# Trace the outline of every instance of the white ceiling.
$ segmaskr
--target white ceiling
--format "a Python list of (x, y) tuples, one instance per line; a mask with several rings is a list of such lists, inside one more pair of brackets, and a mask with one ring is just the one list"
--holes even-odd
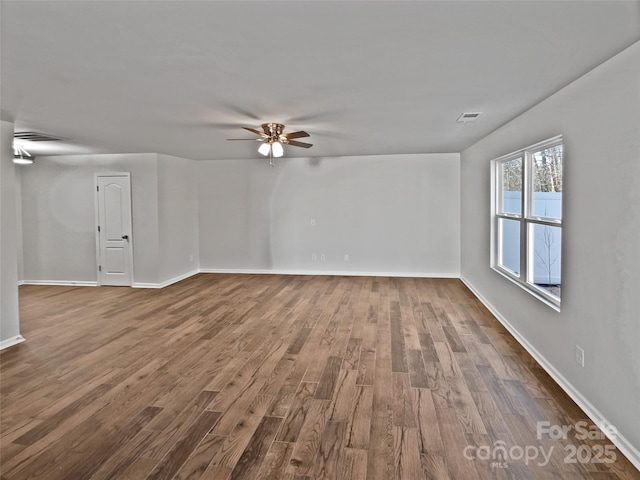
[[(201, 1), (1, 1), (1, 105), (3, 116), (15, 120), (16, 130), (33, 130), (70, 139), (66, 144), (30, 146), (35, 153), (128, 152), (155, 152), (195, 159), (255, 158), (257, 143), (225, 141), (226, 137), (253, 137), (239, 128), (269, 122), (285, 123), (288, 131), (303, 129), (310, 133), (311, 150), (288, 147), (285, 156), (331, 156), (400, 153), (458, 152), (640, 39), (640, 1), (354, 1), (295, 2)], [(455, 121), (462, 112), (485, 112), (476, 123), (460, 124)]]

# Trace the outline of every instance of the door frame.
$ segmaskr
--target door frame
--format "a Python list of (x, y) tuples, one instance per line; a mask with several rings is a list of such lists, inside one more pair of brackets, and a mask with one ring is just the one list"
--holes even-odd
[(129, 250), (129, 266), (131, 274), (131, 285), (128, 286), (133, 288), (134, 282), (134, 265), (133, 232), (132, 228), (133, 216), (132, 191), (131, 184), (131, 177), (130, 172), (96, 172), (94, 175), (94, 207), (95, 223), (94, 227), (96, 246), (96, 268), (97, 286), (101, 286), (101, 277), (99, 267), (102, 263), (100, 248), (100, 233), (98, 229), (100, 222), (99, 202), (98, 179), (102, 177), (126, 177), (129, 184), (129, 207), (131, 211), (129, 229), (130, 233)]

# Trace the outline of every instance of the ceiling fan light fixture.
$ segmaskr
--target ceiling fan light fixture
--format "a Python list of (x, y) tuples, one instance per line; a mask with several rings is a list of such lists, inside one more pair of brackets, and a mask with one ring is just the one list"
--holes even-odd
[(278, 158), (283, 156), (284, 150), (282, 144), (279, 142), (274, 142), (272, 145), (272, 151), (274, 158)]
[(264, 156), (268, 156), (270, 152), (271, 148), (271, 145), (268, 143), (264, 143), (258, 148), (258, 152)]

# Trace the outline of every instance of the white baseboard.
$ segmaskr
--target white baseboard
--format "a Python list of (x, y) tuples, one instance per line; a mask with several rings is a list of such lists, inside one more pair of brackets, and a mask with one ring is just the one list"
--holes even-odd
[(134, 282), (132, 285), (133, 288), (153, 288), (157, 289), (165, 287), (183, 280), (199, 273), (200, 273), (200, 270), (195, 270), (190, 272), (180, 275), (169, 280), (159, 283), (152, 283)]
[(18, 335), (13, 337), (0, 341), (0, 350), (11, 347), (12, 346), (21, 343), (25, 341), (25, 339), (22, 335)]
[(455, 273), (432, 273), (410, 272), (369, 272), (347, 271), (288, 270), (254, 269), (232, 269), (202, 268), (199, 273), (223, 273), (246, 274), (264, 274), (287, 275), (312, 275), (335, 276), (354, 276), (377, 277), (402, 277), (425, 278), (459, 278), (459, 274)]
[[(455, 273), (434, 273), (412, 272), (379, 272), (335, 271), (298, 270), (243, 269), (223, 269), (201, 269), (192, 271), (175, 277), (166, 281), (157, 283), (135, 282), (131, 285), (134, 288), (147, 288), (160, 289), (200, 273), (259, 274), (297, 275), (352, 276), (389, 277), (441, 278), (459, 278), (459, 274)], [(17, 283), (20, 285), (40, 285), (63, 286), (98, 286), (98, 282), (80, 281), (31, 280), (24, 280)]]
[(19, 281), (19, 285), (37, 285), (60, 286), (85, 286), (94, 287), (98, 286), (97, 281), (73, 281), (51, 280), (24, 280), (20, 282)]
[[(612, 425), (598, 409), (577, 389), (532, 345), (518, 331), (466, 278), (460, 276), (461, 280), (509, 332), (518, 342), (585, 413), (592, 421), (598, 425)], [(615, 436), (609, 436), (605, 428), (603, 432), (609, 439), (627, 458), (639, 471), (640, 469), (640, 450), (633, 445), (618, 431)]]

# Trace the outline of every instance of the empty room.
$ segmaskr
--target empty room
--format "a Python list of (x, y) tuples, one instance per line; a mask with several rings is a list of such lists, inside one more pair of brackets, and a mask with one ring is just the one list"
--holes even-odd
[(115, 479), (288, 480), (549, 479), (640, 480), (640, 1), (268, 1), (0, 1), (0, 477), (4, 480)]

